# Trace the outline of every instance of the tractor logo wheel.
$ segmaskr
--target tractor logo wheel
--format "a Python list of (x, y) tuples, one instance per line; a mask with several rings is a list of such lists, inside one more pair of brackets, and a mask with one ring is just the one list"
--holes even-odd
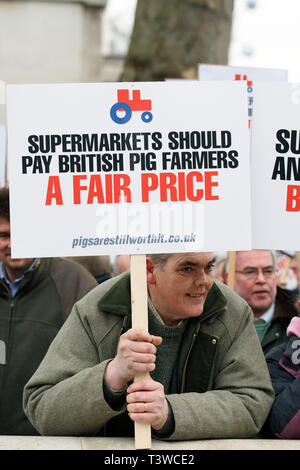
[[(132, 111), (130, 107), (127, 103), (121, 102), (117, 102), (112, 106), (110, 111), (110, 115), (113, 121), (119, 124), (124, 124), (128, 122), (131, 119), (132, 115)], [(125, 116), (119, 117), (117, 113), (119, 110), (123, 110), (125, 112)]]
[(144, 122), (148, 123), (152, 121), (153, 117), (152, 113), (148, 111), (146, 111), (142, 113), (141, 118)]

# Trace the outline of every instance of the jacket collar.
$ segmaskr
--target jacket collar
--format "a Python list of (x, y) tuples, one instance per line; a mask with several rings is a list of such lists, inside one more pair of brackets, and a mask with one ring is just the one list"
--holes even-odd
[[(31, 288), (35, 285), (39, 283), (44, 278), (46, 274), (49, 270), (52, 265), (56, 262), (57, 258), (38, 258), (36, 263), (31, 270), (25, 272), (23, 277), (19, 285), (18, 292), (29, 286)], [(0, 281), (3, 288), (9, 293), (10, 293), (9, 289), (7, 285), (4, 281)]]
[[(114, 284), (103, 296), (98, 303), (99, 308), (103, 311), (113, 314), (131, 316), (131, 301), (130, 278), (130, 273), (127, 273), (121, 277), (119, 281)], [(215, 281), (212, 287), (208, 293), (204, 307), (203, 313), (197, 318), (201, 321), (212, 315), (222, 311), (227, 305), (228, 302)]]
[(127, 274), (121, 276), (119, 280), (105, 293), (98, 303), (99, 308), (103, 311), (119, 315), (129, 315), (131, 311), (131, 301), (130, 278), (130, 273), (125, 273)]

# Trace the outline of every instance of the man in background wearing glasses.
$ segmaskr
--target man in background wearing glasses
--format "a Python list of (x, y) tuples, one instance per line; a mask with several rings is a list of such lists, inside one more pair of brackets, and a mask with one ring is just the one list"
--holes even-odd
[[(267, 250), (253, 250), (249, 251), (240, 251), (236, 253), (235, 282), (234, 289), (241, 297), (245, 299), (252, 309), (254, 316), (254, 323), (265, 355), (272, 347), (287, 341), (286, 330), (293, 316), (298, 316), (299, 312), (293, 303), (289, 295), (282, 290), (277, 284), (275, 264), (275, 258), (272, 252)], [(225, 282), (227, 282), (228, 276), (228, 272), (225, 273)]]

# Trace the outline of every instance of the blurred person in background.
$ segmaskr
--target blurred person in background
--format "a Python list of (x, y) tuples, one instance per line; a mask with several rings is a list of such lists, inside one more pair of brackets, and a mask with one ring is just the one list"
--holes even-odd
[(75, 302), (96, 286), (97, 282), (87, 270), (78, 264), (59, 258), (33, 258), (15, 259), (11, 257), (9, 194), (8, 188), (0, 188), (0, 339), (1, 345), (0, 370), (0, 435), (34, 435), (38, 434), (23, 412), (22, 399), (24, 386), (40, 364), (51, 343), (69, 314)]
[(117, 255), (114, 260), (113, 267), (113, 271), (116, 276), (125, 272), (131, 271), (130, 270), (130, 255)]
[(290, 295), (294, 303), (298, 304), (299, 296), (299, 277), (298, 266), (297, 262), (295, 258), (295, 252), (282, 251), (276, 251), (276, 258), (277, 280), (277, 285), (280, 287)]
[[(276, 260), (273, 252), (269, 250), (250, 250), (248, 251), (236, 251), (236, 258), (234, 284), (234, 290), (248, 303), (252, 310), (254, 315), (254, 324), (265, 354), (273, 347), (278, 344), (287, 342), (286, 330), (289, 323), (293, 317), (299, 315), (299, 311), (295, 306), (290, 296), (281, 288), (277, 285), (276, 266)], [(227, 263), (225, 277), (225, 282), (228, 283), (228, 271), (229, 263)]]
[(283, 439), (300, 439), (300, 317), (293, 317), (287, 329), (287, 333), (288, 341), (271, 349), (266, 356), (267, 363), (275, 394), (275, 400), (268, 418), (264, 426), (263, 437), (275, 437)]
[(215, 278), (221, 282), (225, 283), (225, 277), (224, 279), (226, 269), (227, 253), (228, 252), (215, 252), (216, 261), (215, 263), (214, 274)]
[(83, 266), (93, 275), (97, 282), (99, 284), (111, 278), (113, 269), (110, 260), (110, 256), (76, 256), (72, 257), (67, 257), (63, 258), (80, 264)]

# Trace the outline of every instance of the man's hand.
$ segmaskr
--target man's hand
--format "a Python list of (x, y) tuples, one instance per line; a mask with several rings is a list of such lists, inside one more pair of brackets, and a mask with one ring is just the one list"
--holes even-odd
[(162, 384), (153, 380), (154, 379), (150, 378), (145, 380), (139, 381), (132, 384), (128, 387), (127, 393), (127, 409), (130, 417), (133, 421), (149, 423), (157, 431), (161, 429), (167, 420), (169, 411), (168, 403), (165, 397), (164, 388)]
[(123, 389), (137, 374), (141, 373), (152, 372), (155, 368), (156, 352), (156, 348), (162, 341), (163, 338), (151, 335), (144, 330), (130, 329), (120, 337), (116, 356), (107, 366), (105, 374), (105, 379), (107, 383), (113, 390), (117, 391)]

